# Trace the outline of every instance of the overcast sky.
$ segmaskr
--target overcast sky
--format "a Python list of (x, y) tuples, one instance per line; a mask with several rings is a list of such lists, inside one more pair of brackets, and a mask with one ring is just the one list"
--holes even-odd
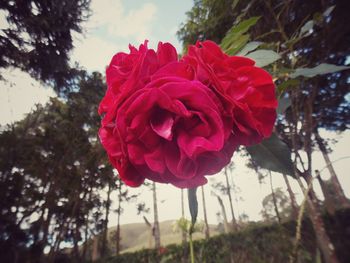
[[(156, 47), (158, 41), (171, 42), (180, 53), (181, 46), (175, 34), (181, 22), (185, 21), (185, 12), (191, 9), (192, 0), (171, 1), (167, 0), (142, 1), (138, 0), (127, 1), (117, 0), (92, 0), (91, 8), (93, 13), (88, 22), (84, 23), (85, 30), (84, 35), (74, 35), (74, 42), (75, 48), (71, 54), (72, 62), (77, 61), (89, 71), (97, 70), (103, 72), (114, 54), (121, 51), (127, 51), (129, 42), (137, 46), (147, 38), (150, 42), (150, 47)], [(24, 113), (28, 113), (35, 103), (45, 103), (50, 96), (55, 96), (54, 92), (48, 87), (44, 87), (24, 73), (14, 70), (6, 70), (3, 74), (7, 81), (0, 81), (0, 124), (6, 124), (22, 118)], [(234, 208), (237, 218), (240, 213), (246, 213), (251, 220), (260, 220), (261, 202), (264, 196), (271, 193), (268, 181), (260, 185), (256, 173), (245, 167), (245, 160), (236, 154), (233, 158), (235, 165), (232, 180), (241, 191), (235, 197)], [(177, 219), (181, 216), (180, 197), (180, 190), (170, 185), (158, 185), (159, 215), (161, 221), (169, 219)], [(338, 139), (339, 141), (334, 147), (334, 151), (331, 156), (332, 161), (349, 155), (348, 146), (350, 139), (349, 132), (339, 135), (327, 132), (322, 132), (325, 137)], [(347, 196), (350, 197), (350, 179), (348, 175), (350, 159), (343, 159), (335, 163), (335, 167)], [(210, 193), (212, 189), (210, 183), (204, 188), (207, 194), (208, 218), (210, 223), (217, 224), (216, 214), (220, 209), (217, 200)], [(142, 217), (136, 215), (136, 202), (125, 207), (121, 222), (123, 223), (142, 222)], [(139, 200), (145, 201), (152, 208), (152, 198), (151, 193), (147, 188), (141, 187), (130, 191), (140, 193)], [(275, 188), (279, 187), (286, 189), (282, 176), (278, 174), (273, 174), (273, 184)], [(319, 153), (314, 153), (314, 169), (322, 169), (324, 162)], [(297, 195), (299, 202), (302, 197), (297, 184), (291, 179), (293, 188)], [(6, 27), (6, 22), (0, 12), (0, 28)], [(201, 201), (199, 193), (199, 219), (203, 219)], [(217, 182), (223, 180), (223, 174), (210, 177)], [(116, 225), (116, 217), (113, 213), (110, 218), (110, 225)], [(231, 219), (227, 198), (224, 199), (229, 219)], [(321, 174), (325, 179), (329, 176), (326, 170)], [(113, 194), (113, 199), (117, 201), (116, 194)], [(147, 216), (152, 220), (152, 213)], [(187, 217), (190, 214), (186, 209)]]

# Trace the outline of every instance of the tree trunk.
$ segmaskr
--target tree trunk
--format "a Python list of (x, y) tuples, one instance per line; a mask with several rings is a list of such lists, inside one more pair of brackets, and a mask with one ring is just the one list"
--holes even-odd
[(330, 179), (337, 197), (339, 205), (342, 207), (350, 208), (350, 202), (346, 197), (339, 181), (331, 161), (327, 152), (326, 146), (324, 144), (323, 140), (320, 136), (318, 132), (317, 131), (313, 134), (315, 134), (316, 141), (326, 163), (328, 169), (331, 176)]
[(110, 206), (111, 202), (110, 197), (112, 189), (111, 184), (112, 183), (108, 183), (108, 188), (106, 206), (106, 213), (105, 218), (103, 235), (102, 239), (101, 256), (104, 257), (107, 251), (106, 250), (108, 246), (108, 241), (107, 237), (108, 233), (108, 221)]
[(275, 193), (273, 188), (272, 179), (272, 174), (270, 170), (269, 173), (270, 185), (273, 201), (274, 207), (278, 221), (279, 224), (281, 224), (281, 218), (279, 212), (276, 198)]
[[(305, 179), (308, 185), (310, 185), (310, 192), (309, 190), (310, 195), (306, 196), (309, 210), (310, 217), (316, 236), (318, 245), (323, 255), (325, 263), (339, 263), (339, 262), (335, 254), (334, 246), (331, 241), (326, 231), (322, 217), (317, 199), (315, 199), (316, 195), (312, 189), (312, 179), (311, 175), (306, 175)], [(305, 188), (302, 183), (299, 176), (298, 178), (298, 182), (303, 192), (305, 192)]]
[(88, 223), (89, 215), (86, 216), (86, 221), (84, 235), (84, 241), (82, 254), (82, 258), (84, 261), (87, 260), (87, 256), (86, 255), (88, 247), (88, 228), (89, 230)]
[[(184, 208), (184, 192), (182, 188), (181, 191), (181, 216), (184, 220), (185, 217)], [(181, 229), (182, 235), (182, 242), (184, 245), (187, 241), (187, 235), (185, 230), (183, 229)]]
[(154, 181), (153, 184), (153, 196), (154, 214), (154, 231), (155, 247), (158, 251), (160, 248), (160, 232), (158, 216), (157, 200), (156, 189), (156, 185)]
[(152, 225), (144, 215), (143, 218), (145, 222), (145, 223), (149, 229), (149, 249), (152, 249), (152, 244), (153, 234)]
[(92, 259), (91, 257), (92, 262), (93, 262), (97, 261), (100, 257), (99, 252), (99, 236), (97, 235), (93, 238), (92, 255)]
[[(313, 113), (313, 104), (317, 91), (317, 86), (314, 86), (311, 93), (304, 105), (304, 122), (302, 126), (304, 133), (303, 139), (304, 143), (304, 149), (307, 156), (307, 162), (308, 166), (306, 169), (305, 167), (298, 152), (299, 147), (298, 146), (297, 141), (299, 133), (298, 128), (299, 118), (301, 115), (299, 112), (299, 99), (300, 89), (292, 89), (290, 94), (292, 101), (291, 105), (292, 113), (292, 119), (289, 125), (292, 144), (292, 148), (294, 151), (294, 173), (301, 188), (305, 193), (305, 188), (301, 181), (300, 177), (303, 174), (309, 186), (312, 182), (311, 172), (312, 170), (312, 144), (311, 137), (314, 125), (312, 113)], [(308, 205), (310, 217), (317, 240), (318, 245), (324, 257), (325, 263), (339, 263), (334, 252), (334, 246), (332, 245), (324, 226), (323, 220), (319, 211), (316, 197), (311, 188), (310, 194), (305, 197)], [(304, 171), (302, 174), (299, 171), (297, 167), (297, 157), (300, 157), (300, 161)]]
[(209, 239), (210, 235), (209, 231), (209, 227), (207, 217), (206, 205), (205, 198), (204, 188), (205, 187), (201, 186), (202, 195), (203, 211), (204, 215), (205, 229), (205, 238), (208, 239)]
[(223, 217), (224, 223), (224, 227), (225, 233), (228, 233), (229, 231), (229, 229), (227, 217), (224, 205), (222, 199), (221, 200), (220, 196), (216, 195), (220, 206), (222, 210)]
[[(87, 260), (88, 259), (86, 254), (88, 249), (88, 244), (89, 220), (89, 213), (86, 213), (86, 218), (84, 236), (84, 241), (82, 254), (82, 258), (83, 260)], [(90, 190), (88, 192), (88, 203), (92, 202), (91, 201), (92, 195), (92, 188), (90, 188)]]
[(116, 255), (118, 256), (120, 253), (120, 243), (121, 239), (120, 226), (121, 207), (121, 190), (119, 187), (119, 192), (118, 205), (117, 222), (116, 239)]
[(298, 216), (298, 208), (294, 192), (292, 190), (290, 185), (289, 180), (286, 174), (283, 174), (283, 177), (287, 187), (287, 190), (289, 194), (291, 201), (292, 212), (292, 216), (293, 220), (297, 220)]
[(231, 193), (231, 187), (229, 183), (227, 171), (227, 169), (226, 167), (224, 172), (226, 181), (227, 193), (229, 200), (231, 213), (232, 219), (232, 229), (233, 231), (237, 231), (238, 229), (237, 224), (234, 213), (233, 206), (232, 198)]
[(73, 251), (74, 261), (72, 262), (79, 262), (81, 260), (79, 250), (79, 246), (78, 244), (79, 240), (78, 240), (80, 235), (80, 231), (79, 230), (81, 226), (80, 226), (76, 224), (74, 231), (73, 237), (74, 235), (73, 246)]
[(63, 238), (67, 231), (68, 227), (68, 226), (70, 223), (69, 221), (65, 221), (60, 225), (59, 230), (56, 239), (50, 250), (48, 258), (48, 262), (52, 263), (55, 261), (55, 257), (58, 251)]
[(334, 204), (333, 200), (334, 200), (329, 192), (329, 188), (322, 179), (318, 170), (314, 171), (316, 172), (317, 178), (322, 190), (325, 200), (324, 202), (325, 204), (326, 209), (329, 214), (334, 215), (335, 213), (336, 207)]
[(75, 198), (74, 204), (72, 209), (70, 217), (66, 217), (65, 219), (67, 219), (61, 223), (63, 224), (60, 226), (58, 234), (53, 246), (52, 246), (50, 251), (49, 254), (49, 258), (48, 262), (53, 262), (55, 261), (55, 257), (60, 248), (59, 248), (61, 243), (68, 231), (71, 223), (72, 223), (74, 216), (78, 207), (79, 194)]

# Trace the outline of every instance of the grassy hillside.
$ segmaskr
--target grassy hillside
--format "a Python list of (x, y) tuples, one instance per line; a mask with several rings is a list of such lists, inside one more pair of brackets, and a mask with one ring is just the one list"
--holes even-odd
[[(291, 255), (297, 262), (304, 263), (322, 262), (320, 256), (320, 252), (317, 248), (317, 240), (311, 223), (309, 219), (305, 217), (302, 224), (302, 233), (301, 238), (298, 244), (298, 251), (297, 255), (293, 254), (295, 231), (296, 225), (294, 221), (289, 221), (282, 224), (268, 224), (265, 222), (252, 222), (236, 233), (232, 234), (222, 234), (214, 236), (209, 239), (201, 239), (194, 242), (195, 261), (211, 263), (225, 262), (246, 263), (281, 263), (290, 262)], [(152, 249), (144, 249), (133, 252), (126, 252), (134, 249), (132, 247), (124, 248), (124, 252), (119, 256), (106, 256), (98, 261), (98, 263), (112, 263), (169, 262), (182, 262), (188, 258), (188, 244), (184, 246), (179, 245), (168, 245), (162, 252)], [(350, 210), (338, 210), (335, 215), (324, 214), (323, 217), (327, 231), (334, 245), (340, 263), (348, 263), (350, 256)], [(130, 224), (123, 227), (126, 230), (132, 228), (124, 233), (131, 234), (123, 241), (133, 240), (132, 244), (137, 244), (142, 247), (136, 240), (144, 244), (139, 238), (144, 233), (136, 234), (142, 228), (142, 224)], [(172, 221), (166, 221), (161, 224), (166, 231), (163, 230), (164, 235), (162, 239), (167, 243), (167, 232), (171, 238), (171, 231)], [(180, 234), (177, 232), (175, 240), (180, 241)], [(141, 227), (137, 231), (137, 227)]]
[[(121, 253), (130, 252), (146, 248), (154, 248), (154, 240), (151, 234), (151, 229), (144, 223), (133, 223), (131, 224), (126, 224), (121, 226)], [(181, 243), (182, 239), (181, 232), (175, 232), (174, 229), (175, 220), (169, 220), (160, 223), (161, 242), (162, 246), (166, 246), (170, 244), (176, 244)], [(116, 244), (115, 240), (116, 232), (116, 227), (111, 227), (108, 231), (108, 235), (109, 245), (110, 250), (114, 255)], [(210, 225), (210, 235), (217, 235), (218, 233), (215, 225)], [(204, 233), (195, 233), (194, 238), (196, 239), (200, 239), (204, 238)]]

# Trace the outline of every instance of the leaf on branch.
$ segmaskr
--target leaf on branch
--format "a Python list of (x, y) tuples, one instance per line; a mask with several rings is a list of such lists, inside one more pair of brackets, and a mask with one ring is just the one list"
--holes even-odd
[(243, 35), (236, 39), (232, 44), (226, 51), (225, 53), (228, 55), (236, 55), (238, 51), (242, 49), (247, 43), (249, 40), (249, 35)]
[(350, 69), (350, 67), (348, 66), (340, 66), (332, 64), (322, 63), (317, 66), (312, 68), (297, 68), (290, 76), (291, 78), (295, 78), (301, 76), (311, 78), (317, 75), (321, 75), (338, 72), (343, 70)]
[(237, 52), (237, 56), (244, 56), (258, 48), (262, 43), (262, 42), (257, 41), (253, 41), (248, 43), (247, 43), (242, 50), (238, 53)]
[(281, 140), (278, 137), (274, 132), (271, 137), (264, 140), (259, 144), (247, 147), (246, 148), (254, 162), (261, 167), (272, 171), (294, 176), (293, 167), (293, 163), (291, 159), (291, 152), (288, 146)]
[(245, 34), (250, 28), (256, 24), (260, 17), (252, 17), (248, 19), (241, 22), (236, 25), (235, 25), (229, 30), (224, 38), (221, 43), (221, 45), (222, 49), (230, 55), (236, 54), (236, 53), (246, 45), (250, 38), (249, 34)]
[(283, 94), (283, 93), (287, 88), (294, 87), (298, 86), (300, 84), (300, 80), (296, 79), (290, 79), (284, 82), (279, 85), (278, 84), (277, 91), (279, 95)]
[(189, 208), (191, 216), (191, 220), (193, 226), (196, 222), (197, 217), (198, 213), (198, 203), (196, 194), (197, 188), (198, 187), (194, 188), (188, 189), (188, 194)]
[(333, 5), (328, 8), (323, 12), (323, 16), (326, 17), (330, 15), (336, 6), (334, 5)]
[(288, 97), (283, 97), (278, 100), (278, 104), (277, 113), (280, 114), (284, 114), (287, 109), (291, 106), (291, 99)]
[(309, 35), (312, 31), (311, 31), (313, 28), (314, 24), (315, 24), (313, 20), (310, 20), (306, 22), (300, 30), (299, 36), (305, 36)]
[(246, 55), (247, 57), (252, 59), (256, 62), (256, 66), (261, 67), (267, 66), (268, 65), (280, 59), (281, 58), (279, 54), (272, 50), (265, 50), (261, 49), (250, 53), (247, 55)]

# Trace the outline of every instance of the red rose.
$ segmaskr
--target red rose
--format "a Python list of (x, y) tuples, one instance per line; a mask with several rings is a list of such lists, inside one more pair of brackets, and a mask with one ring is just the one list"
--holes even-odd
[(118, 101), (122, 101), (126, 97), (137, 89), (141, 88), (149, 81), (151, 76), (162, 66), (173, 61), (177, 61), (177, 53), (175, 48), (169, 43), (159, 43), (157, 53), (153, 50), (147, 48), (147, 41), (137, 49), (129, 44), (130, 54), (128, 54), (121, 52), (116, 54), (112, 59), (106, 71), (107, 85), (107, 91), (105, 96), (102, 100), (99, 107), (99, 113), (101, 114), (107, 112), (110, 107)]
[(255, 62), (248, 58), (236, 56), (229, 56), (224, 53), (217, 44), (211, 41), (198, 42), (195, 46), (189, 46), (188, 54), (184, 56), (183, 60), (193, 66), (196, 72), (196, 78), (214, 91), (220, 98), (224, 102), (226, 113), (232, 117), (233, 121), (233, 132), (235, 136), (234, 140), (241, 145), (249, 145), (259, 143), (262, 139), (270, 137), (276, 117), (276, 113), (277, 101), (275, 95), (275, 87), (271, 76), (264, 70), (254, 66)]
[(130, 54), (119, 53), (114, 56), (107, 70), (107, 92), (100, 105), (99, 112), (105, 113), (99, 133), (100, 139), (114, 167), (116, 167), (122, 180), (130, 186), (140, 186), (145, 178), (158, 182), (169, 183), (182, 188), (191, 188), (207, 183), (205, 176), (217, 173), (229, 162), (236, 147), (241, 144), (248, 145), (270, 135), (275, 117), (276, 100), (274, 96), (274, 87), (271, 77), (264, 71), (253, 66), (254, 62), (248, 59), (227, 56), (213, 42), (205, 42), (189, 48), (189, 53), (182, 61), (178, 61), (175, 48), (167, 43), (158, 45), (157, 51), (147, 48), (147, 42), (138, 49), (130, 46)]
[(121, 178), (129, 185), (138, 186), (147, 178), (156, 182), (169, 183), (179, 187), (194, 187), (206, 183), (205, 175), (218, 173), (230, 160), (236, 145), (232, 143), (227, 143), (231, 134), (231, 127), (223, 121), (222, 106), (213, 92), (199, 81), (193, 80), (193, 73), (188, 65), (180, 62), (173, 62), (159, 68), (144, 87), (129, 94), (128, 98), (120, 105), (111, 108), (104, 117), (100, 131), (100, 138), (109, 155), (111, 161), (118, 170)]

